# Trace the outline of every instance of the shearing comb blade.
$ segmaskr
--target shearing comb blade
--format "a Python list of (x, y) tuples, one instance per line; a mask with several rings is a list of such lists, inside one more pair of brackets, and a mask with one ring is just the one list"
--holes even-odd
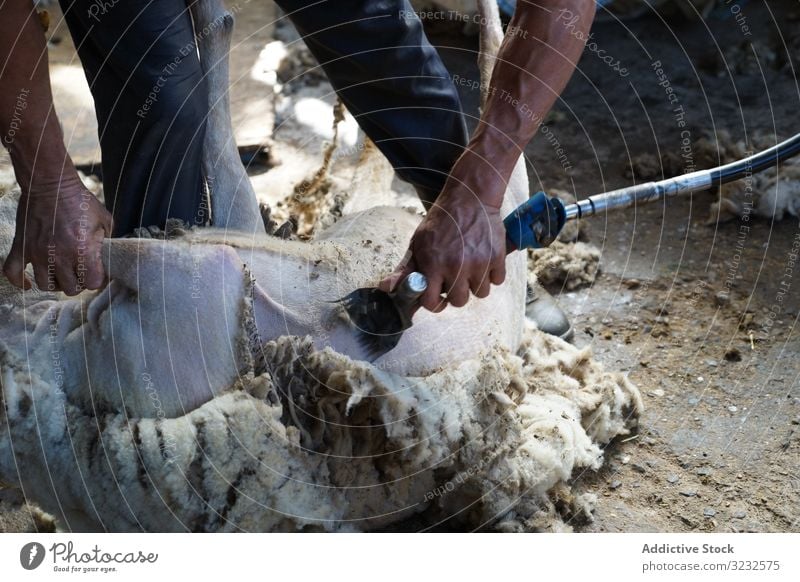
[(339, 301), (346, 311), (351, 323), (358, 333), (359, 343), (366, 351), (371, 362), (396, 347), (404, 331), (411, 327), (412, 314), (417, 310), (419, 297), (427, 290), (427, 280), (423, 274), (416, 272), (410, 274), (390, 293), (374, 288), (358, 288)]

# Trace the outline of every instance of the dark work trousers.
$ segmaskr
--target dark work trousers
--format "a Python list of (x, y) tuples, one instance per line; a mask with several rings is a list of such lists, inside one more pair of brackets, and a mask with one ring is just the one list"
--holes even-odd
[[(115, 218), (114, 235), (124, 235), (139, 226), (163, 225), (167, 218), (179, 218), (195, 225), (203, 222), (206, 216), (202, 202), (201, 154), (207, 108), (207, 90), (196, 54), (191, 21), (185, 0), (60, 0), (95, 101), (99, 128), (106, 204)], [(438, 195), (454, 162), (467, 143), (467, 132), (457, 92), (436, 50), (430, 45), (408, 0), (277, 0), (321, 65), (339, 96), (364, 130), (391, 162), (400, 177), (414, 186), (427, 207)]]
[(462, 152), (468, 136), (457, 91), (437, 52), (427, 40), (420, 21), (407, 0), (276, 0), (277, 4), (284, 10), (323, 69), (337, 93), (364, 131), (376, 144), (391, 163), (400, 177), (415, 186), (423, 202), (428, 207), (439, 193), (455, 160)]
[(127, 234), (139, 226), (163, 226), (167, 218), (179, 218), (192, 224), (205, 222), (201, 160), (206, 115), (208, 111), (207, 92), (197, 55), (191, 20), (185, 0), (59, 0), (82, 64), (95, 102), (102, 158), (103, 182), (106, 205), (113, 215), (115, 236)]

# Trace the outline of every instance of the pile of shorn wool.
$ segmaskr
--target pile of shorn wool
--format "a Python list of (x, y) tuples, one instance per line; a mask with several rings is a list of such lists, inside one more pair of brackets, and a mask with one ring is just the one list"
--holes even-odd
[(622, 375), (605, 372), (585, 351), (529, 328), (519, 355), (498, 353), (420, 378), (400, 377), (326, 350), (316, 352), (308, 340), (287, 337), (263, 345), (263, 369), (251, 372), (237, 388), (176, 419), (135, 419), (114, 411), (94, 412), (66, 401), (64, 393), (25, 372), (22, 362), (2, 361), (4, 415), (0, 422), (0, 473), (6, 478), (17, 473), (27, 493), (59, 517), (61, 527), (77, 530), (88, 529), (170, 531), (366, 530), (384, 527), (424, 511), (432, 522), (446, 521), (450, 527), (530, 531), (564, 529), (563, 516), (590, 512), (591, 495), (571, 491), (566, 484), (578, 471), (600, 467), (603, 443), (628, 432), (641, 405), (638, 392)]

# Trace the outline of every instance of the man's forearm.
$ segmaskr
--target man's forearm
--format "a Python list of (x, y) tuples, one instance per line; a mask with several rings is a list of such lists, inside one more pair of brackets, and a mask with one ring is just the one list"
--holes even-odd
[[(467, 183), (495, 184), (477, 193), (483, 203), (496, 207), (500, 206), (507, 181), (519, 156), (568, 82), (583, 50), (594, 15), (595, 0), (519, 0), (499, 53), (490, 84), (487, 101), (479, 126), (473, 135), (466, 152), (454, 165), (453, 176)], [(473, 181), (472, 175), (482, 177)]]
[(16, 176), (24, 195), (34, 195), (58, 191), (59, 186), (79, 180), (76, 172), (63, 144), (63, 137), (52, 102), (52, 95), (48, 72), (48, 60), (45, 39), (40, 21), (31, 0), (6, 0), (0, 8), (0, 106), (0, 140), (10, 153)]

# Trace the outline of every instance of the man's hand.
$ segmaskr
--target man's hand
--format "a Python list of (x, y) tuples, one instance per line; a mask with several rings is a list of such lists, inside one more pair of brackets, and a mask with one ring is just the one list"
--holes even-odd
[(0, 68), (0, 133), (3, 145), (8, 149), (18, 183), (22, 192), (17, 213), (16, 232), (12, 247), (3, 267), (3, 274), (16, 286), (27, 289), (33, 285), (24, 272), (27, 264), (32, 263), (37, 286), (44, 291), (62, 290), (69, 295), (74, 295), (85, 289), (96, 289), (103, 285), (105, 277), (100, 259), (102, 238), (111, 234), (111, 216), (95, 197), (84, 187), (64, 146), (62, 131), (54, 110), (48, 72), (47, 48), (41, 23), (32, 0), (14, 0), (0, 5), (0, 53), (6, 65)]
[(380, 288), (389, 291), (410, 273), (417, 270), (428, 278), (428, 288), (420, 300), (421, 305), (431, 311), (440, 311), (450, 304), (458, 308), (466, 304), (471, 293), (480, 298), (486, 297), (489, 293), (491, 284), (500, 285), (505, 278), (506, 236), (499, 208), (481, 202), (469, 188), (451, 179), (412, 237), (407, 258), (394, 272), (380, 283)]
[(17, 213), (15, 238), (9, 254), (3, 267), (3, 272), (12, 284), (28, 290), (32, 285), (25, 273), (26, 265), (32, 263), (37, 287), (44, 291), (62, 291), (71, 297), (86, 289), (97, 289), (105, 284), (104, 270), (100, 259), (102, 240), (111, 235), (112, 219), (110, 214), (94, 195), (85, 188), (76, 176), (77, 182), (71, 179), (69, 184), (62, 183), (55, 192), (29, 194), (21, 197)]

